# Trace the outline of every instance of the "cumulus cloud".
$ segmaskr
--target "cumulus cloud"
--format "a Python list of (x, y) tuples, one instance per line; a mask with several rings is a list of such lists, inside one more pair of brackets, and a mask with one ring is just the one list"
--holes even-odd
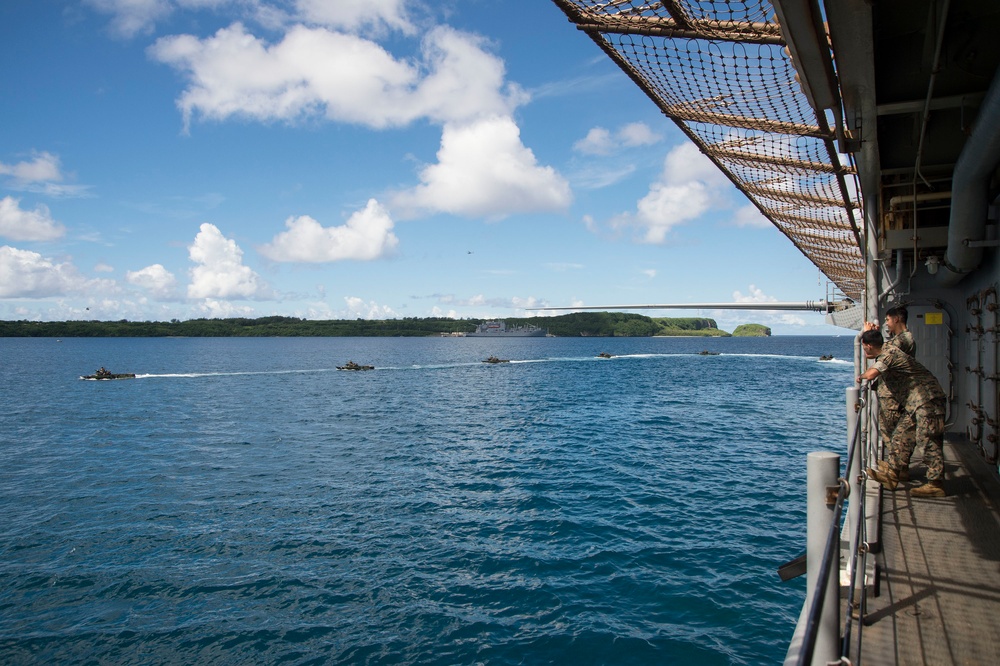
[(338, 261), (347, 259), (364, 260), (373, 260), (390, 254), (398, 244), (398, 239), (392, 231), (394, 224), (388, 212), (375, 200), (371, 198), (363, 210), (354, 213), (342, 227), (324, 227), (310, 216), (290, 217), (285, 222), (287, 230), (276, 235), (271, 243), (258, 248), (263, 255), (275, 261), (317, 263)]
[(225, 238), (217, 227), (209, 223), (203, 223), (189, 250), (189, 257), (196, 265), (191, 271), (191, 282), (188, 286), (187, 293), (190, 298), (222, 299), (231, 298), (243, 299), (266, 298), (270, 296), (270, 289), (255, 272), (242, 263), (243, 252), (233, 240)]
[(765, 294), (762, 290), (751, 284), (749, 287), (749, 294), (744, 295), (741, 291), (737, 290), (733, 292), (733, 300), (737, 303), (760, 303), (777, 302), (776, 298)]
[(0, 246), (0, 298), (41, 298), (81, 292), (97, 288), (104, 290), (113, 288), (113, 283), (103, 281), (85, 280), (71, 263), (57, 263), (35, 252), (4, 246)]
[[(806, 322), (801, 316), (791, 313), (776, 311), (758, 311), (757, 318), (761, 323), (768, 324), (778, 324), (796, 326), (805, 326)], [(760, 289), (751, 283), (748, 288), (749, 293), (745, 295), (739, 290), (733, 291), (733, 301), (739, 303), (765, 303), (778, 302), (777, 298), (767, 295)]]
[(300, 25), (291, 27), (280, 42), (271, 45), (249, 33), (242, 24), (236, 23), (203, 40), (189, 34), (160, 38), (148, 51), (152, 57), (186, 74), (190, 83), (177, 101), (187, 128), (195, 115), (216, 121), (235, 116), (262, 121), (291, 121), (315, 116), (377, 128), (401, 126), (423, 118), (436, 122), (466, 121), (489, 114), (509, 113), (527, 98), (518, 86), (504, 83), (504, 62), (485, 50), (482, 38), (442, 26), (430, 30), (424, 37), (419, 64), (396, 58), (376, 42), (354, 35)]
[(52, 196), (76, 196), (84, 194), (88, 188), (84, 186), (63, 183), (65, 175), (62, 171), (59, 157), (48, 152), (33, 152), (32, 159), (9, 164), (0, 162), (0, 176), (5, 176), (5, 184), (8, 188), (16, 190), (36, 192)]
[(205, 298), (198, 306), (199, 310), (208, 318), (254, 317), (255, 313), (252, 307), (244, 305), (237, 305), (227, 301), (222, 301), (210, 298)]
[(533, 152), (521, 143), (519, 129), (511, 118), (497, 116), (467, 124), (452, 124), (445, 126), (438, 155), (438, 163), (424, 167), (420, 173), (421, 185), (396, 195), (392, 205), (412, 214), (419, 212), (445, 212), (463, 216), (499, 219), (515, 213), (558, 210), (567, 207), (572, 199), (569, 184), (553, 168), (539, 165)]
[(41, 203), (32, 211), (20, 209), (20, 200), (9, 196), (0, 200), (0, 235), (15, 241), (49, 241), (62, 237), (65, 232), (65, 228), (53, 219), (48, 208)]
[(585, 138), (578, 141), (573, 146), (576, 151), (586, 154), (595, 155), (608, 155), (623, 147), (632, 147), (653, 145), (663, 138), (651, 130), (645, 123), (636, 122), (624, 125), (614, 132), (602, 127), (595, 127), (589, 130)]
[(155, 298), (168, 299), (174, 296), (177, 282), (175, 276), (160, 264), (154, 264), (137, 271), (127, 271), (125, 280), (150, 292)]
[(299, 17), (308, 22), (353, 32), (363, 29), (377, 28), (384, 26), (406, 33), (413, 31), (406, 9), (409, 3), (404, 0), (341, 0), (334, 2), (327, 0), (296, 0), (296, 7)]
[(348, 296), (344, 298), (350, 318), (372, 319), (376, 320), (396, 318), (398, 316), (393, 309), (388, 306), (380, 305), (372, 301), (366, 302), (361, 298), (353, 296)]
[(665, 242), (670, 231), (676, 226), (701, 216), (715, 203), (712, 188), (724, 186), (727, 182), (716, 167), (691, 143), (684, 143), (671, 150), (666, 157), (663, 171), (657, 181), (651, 184), (649, 192), (637, 203), (636, 212), (620, 214), (611, 221), (611, 226), (617, 230), (630, 229), (635, 231), (640, 242), (652, 244), (661, 244)]

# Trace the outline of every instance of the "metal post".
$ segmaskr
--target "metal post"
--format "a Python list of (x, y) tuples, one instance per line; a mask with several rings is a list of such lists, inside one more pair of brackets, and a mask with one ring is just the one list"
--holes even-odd
[[(850, 489), (847, 518), (847, 528), (851, 539), (850, 548), (850, 554), (858, 552), (857, 533), (857, 525), (866, 518), (861, 514), (862, 506), (861, 497), (865, 490), (864, 482), (859, 480), (861, 475), (862, 463), (862, 443), (860, 440), (852, 458), (850, 449), (853, 443), (853, 436), (859, 422), (859, 412), (857, 408), (860, 394), (859, 388), (851, 386), (846, 388), (847, 451), (851, 466), (847, 477)], [(851, 571), (851, 559), (848, 559), (848, 575)]]
[(831, 452), (819, 451), (807, 454), (807, 592), (805, 607), (810, 608), (817, 585), (827, 585), (818, 633), (812, 658), (812, 664), (822, 665), (839, 659), (839, 566), (831, 567), (827, 581), (817, 581), (825, 553), (835, 507), (828, 502), (828, 489), (837, 487), (841, 457)]

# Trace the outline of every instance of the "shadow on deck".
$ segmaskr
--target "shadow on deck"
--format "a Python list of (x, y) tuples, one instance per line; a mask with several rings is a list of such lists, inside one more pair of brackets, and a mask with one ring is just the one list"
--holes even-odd
[(880, 581), (878, 596), (869, 595), (863, 626), (852, 629), (863, 633), (862, 654), (852, 655), (852, 664), (962, 665), (997, 664), (1000, 636), (1000, 479), (967, 440), (945, 442), (946, 498), (912, 498), (907, 490), (924, 483), (924, 470), (918, 458), (911, 467), (912, 480), (894, 492), (884, 491), (881, 512), (881, 552), (876, 555)]

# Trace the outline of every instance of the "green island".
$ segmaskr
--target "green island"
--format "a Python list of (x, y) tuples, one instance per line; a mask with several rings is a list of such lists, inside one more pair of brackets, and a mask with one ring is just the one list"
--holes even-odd
[(758, 324), (750, 324), (741, 324), (734, 330), (732, 335), (735, 337), (771, 337), (771, 328)]
[[(281, 316), (253, 318), (197, 319), (160, 322), (119, 320), (115, 321), (88, 320), (43, 322), (33, 321), (0, 321), (0, 337), (312, 337), (363, 337), (438, 336), (473, 332), (482, 319), (408, 318), (381, 320), (311, 320)], [(724, 337), (735, 336), (770, 336), (770, 329), (758, 324), (743, 324), (731, 334), (719, 329), (715, 320), (706, 318), (654, 318), (637, 314), (610, 312), (587, 312), (548, 317), (504, 318), (509, 326), (531, 324), (548, 330), (550, 335), (560, 337), (636, 337), (669, 336)]]

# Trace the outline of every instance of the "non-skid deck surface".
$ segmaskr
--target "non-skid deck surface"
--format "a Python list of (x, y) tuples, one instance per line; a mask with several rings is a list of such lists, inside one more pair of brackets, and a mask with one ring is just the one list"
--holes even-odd
[(882, 509), (881, 553), (876, 556), (881, 569), (880, 596), (868, 596), (864, 627), (851, 627), (863, 634), (861, 655), (852, 655), (854, 664), (876, 665), (889, 664), (942, 666), (1000, 664), (1000, 481), (971, 444), (961, 441), (945, 443), (946, 498), (912, 498), (907, 490), (922, 484), (924, 471), (918, 458), (910, 469), (914, 480), (894, 492), (885, 491)]

